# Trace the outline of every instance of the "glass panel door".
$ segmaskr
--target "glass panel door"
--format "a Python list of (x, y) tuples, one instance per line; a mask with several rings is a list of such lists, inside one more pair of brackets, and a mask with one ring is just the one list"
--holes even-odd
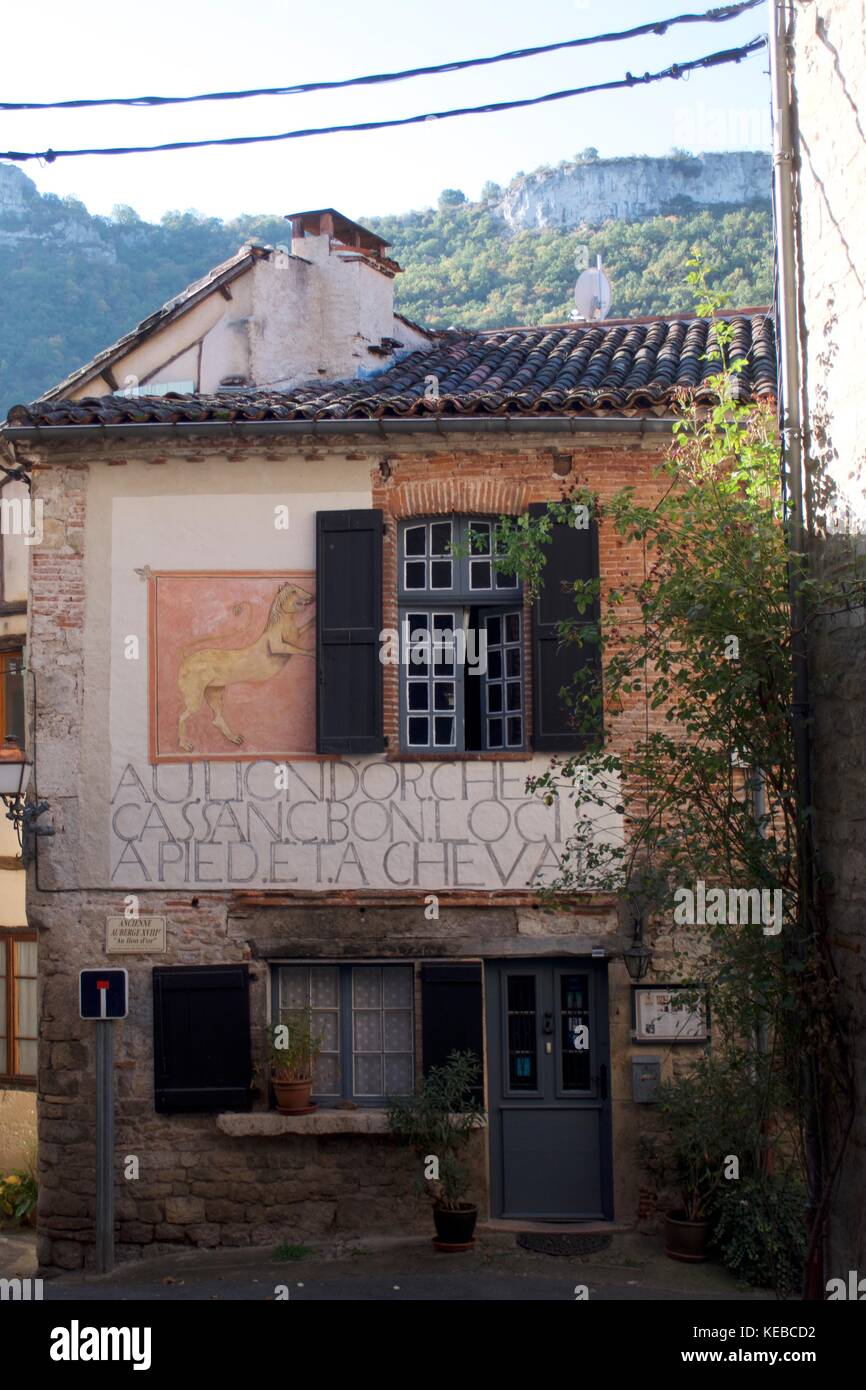
[(559, 1023), (558, 1093), (562, 1095), (577, 1092), (588, 1092), (591, 1088), (591, 1008), (589, 975), (584, 972), (563, 972), (558, 975), (557, 984)]
[(507, 978), (506, 1018), (508, 1072), (508, 1090), (521, 1092), (538, 1091), (537, 993), (537, 977), (533, 974), (509, 974)]

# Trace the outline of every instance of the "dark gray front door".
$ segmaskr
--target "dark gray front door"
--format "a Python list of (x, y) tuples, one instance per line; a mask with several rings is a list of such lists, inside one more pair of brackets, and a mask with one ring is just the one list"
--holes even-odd
[(491, 1150), (492, 1215), (507, 1218), (563, 1220), (612, 1218), (612, 1191), (607, 976), (605, 962), (583, 957), (556, 961), (512, 960), (487, 963), (487, 1008)]

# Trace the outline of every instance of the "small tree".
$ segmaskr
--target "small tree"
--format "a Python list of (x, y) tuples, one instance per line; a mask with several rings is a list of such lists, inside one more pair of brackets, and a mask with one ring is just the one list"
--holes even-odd
[(410, 1097), (388, 1097), (387, 1114), (390, 1131), (410, 1146), (425, 1166), (432, 1160), (439, 1177), (418, 1176), (419, 1188), (427, 1194), (434, 1205), (450, 1210), (459, 1209), (465, 1202), (470, 1180), (466, 1158), (468, 1146), (473, 1132), (483, 1120), (484, 1112), (471, 1090), (480, 1075), (480, 1064), (474, 1053), (453, 1051), (444, 1065), (432, 1068)]
[[(588, 609), (601, 599), (599, 583), (571, 582), (576, 615), (559, 626), (563, 643), (598, 644), (604, 655), (604, 682), (590, 665), (563, 694), (571, 708), (573, 726), (590, 741), (582, 754), (554, 761), (527, 785), (551, 801), (559, 795), (619, 815), (628, 809), (627, 839), (599, 844), (592, 817), (578, 813), (551, 895), (590, 886), (619, 893), (637, 881), (651, 885), (649, 915), (663, 926), (682, 977), (705, 983), (712, 998), (716, 1047), (745, 1062), (766, 1131), (778, 1132), (792, 1116), (791, 1147), (801, 1161), (813, 1213), (812, 1246), (818, 1240), (842, 1146), (829, 1155), (829, 1134), (848, 1134), (852, 1102), (850, 1052), (835, 1006), (835, 971), (827, 945), (819, 894), (810, 885), (812, 808), (798, 804), (789, 587), (793, 572), (810, 618), (863, 601), (863, 585), (845, 595), (809, 576), (788, 547), (774, 412), (770, 406), (743, 402), (740, 381), (745, 362), (734, 353), (735, 329), (720, 313), (720, 299), (708, 290), (705, 268), (696, 253), (688, 279), (699, 298), (697, 313), (711, 320), (705, 357), (714, 370), (702, 384), (715, 398), (707, 405), (683, 396), (656, 504), (646, 504), (625, 487), (600, 508), (584, 488), (548, 508), (547, 516), (499, 522), (500, 568), (520, 573), (531, 593), (538, 588), (553, 522), (567, 522), (577, 502), (643, 554), (642, 574), (609, 589), (597, 621)], [(767, 933), (760, 922), (711, 918), (677, 933), (676, 891), (701, 879), (708, 884), (742, 885), (782, 896), (780, 929)], [(642, 729), (621, 751), (610, 748), (611, 730), (626, 712), (640, 712)], [(824, 1148), (826, 1180), (813, 1156)], [(599, 734), (602, 698), (607, 715), (605, 733)]]

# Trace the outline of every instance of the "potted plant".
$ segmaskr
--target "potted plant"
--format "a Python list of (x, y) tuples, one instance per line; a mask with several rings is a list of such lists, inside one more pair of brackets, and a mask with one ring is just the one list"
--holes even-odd
[(658, 1187), (673, 1186), (679, 1191), (679, 1204), (668, 1211), (665, 1218), (665, 1248), (669, 1258), (689, 1262), (705, 1261), (719, 1192), (726, 1182), (726, 1162), (731, 1156), (744, 1155), (755, 1145), (754, 1086), (748, 1086), (739, 1066), (723, 1058), (704, 1055), (687, 1071), (662, 1087), (658, 1106), (662, 1127), (658, 1133), (640, 1137), (639, 1152), (643, 1165)]
[(311, 1010), (293, 1010), (287, 1019), (273, 1026), (269, 1033), (269, 1043), (272, 1085), (276, 1096), (278, 1112), (286, 1114), (299, 1113), (311, 1109), (310, 1101), (315, 1065), (321, 1051), (323, 1037), (314, 1035)]
[(460, 1251), (471, 1249), (479, 1207), (468, 1199), (470, 1181), (467, 1150), (472, 1134), (484, 1121), (484, 1109), (471, 1091), (481, 1072), (478, 1060), (472, 1052), (452, 1052), (444, 1065), (432, 1068), (410, 1097), (387, 1097), (387, 1112), (390, 1131), (411, 1146), (423, 1166), (418, 1179), (419, 1188), (431, 1199), (436, 1235), (434, 1246), (437, 1250)]

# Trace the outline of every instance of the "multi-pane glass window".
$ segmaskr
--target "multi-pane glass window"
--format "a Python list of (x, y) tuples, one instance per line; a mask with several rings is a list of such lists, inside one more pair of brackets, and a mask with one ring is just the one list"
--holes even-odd
[(516, 610), (512, 612), (484, 614), (484, 621), (487, 638), (487, 661), (485, 714), (486, 726), (486, 746), (491, 749), (506, 748), (521, 748), (523, 744), (523, 679), (524, 663), (522, 613)]
[(37, 1070), (37, 950), (35, 934), (24, 931), (7, 931), (0, 928), (0, 1074), (10, 1078), (35, 1079)]
[(348, 1099), (369, 1103), (382, 1100), (388, 1095), (409, 1095), (414, 1088), (414, 1042), (413, 971), (410, 965), (310, 965), (281, 965), (276, 969), (275, 1022), (287, 1022), (294, 1010), (311, 1009), (313, 1034), (322, 1037), (322, 1049), (314, 1074), (313, 1096), (324, 1102)]
[(24, 748), (25, 737), (24, 723), (23, 653), (20, 649), (0, 652), (0, 741), (3, 745)]
[(294, 1012), (311, 1009), (312, 1033), (322, 1039), (322, 1049), (316, 1065), (314, 1080), (314, 1090), (316, 1094), (339, 1097), (340, 1093), (340, 1005), (339, 968), (335, 966), (286, 966), (278, 970), (278, 1022), (287, 1022)]
[(450, 752), (521, 749), (525, 746), (523, 624), (522, 591), (516, 575), (499, 570), (495, 563), (495, 522), (489, 518), (454, 517), (402, 522), (399, 534), (399, 607), (401, 667), (401, 745), (404, 751)]
[(408, 747), (456, 749), (457, 675), (457, 646), (456, 639), (458, 612), (452, 611), (415, 612), (410, 611), (404, 615), (404, 650), (407, 658), (405, 690), (406, 712), (406, 742)]

